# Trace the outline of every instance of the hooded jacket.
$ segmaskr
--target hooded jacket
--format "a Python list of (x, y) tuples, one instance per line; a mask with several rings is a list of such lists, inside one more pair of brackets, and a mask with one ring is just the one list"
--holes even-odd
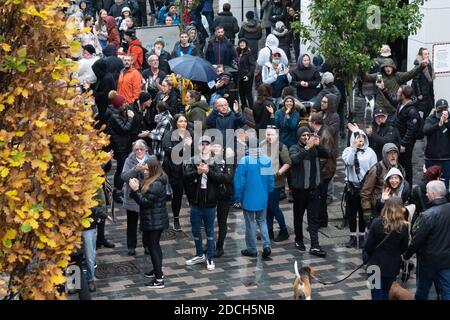
[(140, 229), (143, 231), (148, 231), (163, 230), (169, 228), (169, 218), (166, 206), (166, 196), (167, 176), (162, 172), (159, 177), (151, 184), (146, 192), (140, 190), (131, 192), (131, 198), (133, 198), (139, 206), (140, 218)]
[[(380, 67), (383, 81), (385, 86), (388, 90), (388, 92), (395, 94), (400, 86), (400, 85), (405, 84), (410, 80), (414, 78), (423, 68), (419, 65), (407, 72), (398, 72), (394, 61), (390, 58), (386, 58)], [(376, 97), (376, 105), (383, 107), (389, 114), (393, 114), (396, 110), (395, 105), (393, 105), (378, 89)], [(368, 82), (375, 83), (377, 78), (378, 73), (369, 74), (365, 73), (363, 76), (363, 81)], [(385, 72), (384, 68), (389, 66), (393, 68), (393, 73), (388, 76)]]
[(123, 153), (130, 154), (132, 147), (132, 124), (134, 123), (133, 119), (128, 117), (125, 113), (115, 108), (109, 108), (106, 115), (107, 121), (107, 133), (111, 135), (110, 140), (110, 144), (115, 153)]
[(108, 44), (114, 44), (118, 50), (120, 47), (120, 34), (116, 27), (116, 22), (114, 18), (108, 15), (105, 19), (106, 26), (108, 34), (108, 39), (107, 37)]
[(336, 85), (332, 84), (334, 85), (325, 86), (321, 89), (316, 98), (316, 100), (314, 103), (314, 107), (319, 108), (321, 107), (321, 102), (322, 98), (329, 94), (333, 94), (337, 96), (337, 104), (338, 106), (341, 102), (342, 98), (341, 93)]
[(425, 153), (425, 160), (450, 160), (450, 121), (449, 121), (441, 127), (439, 127), (440, 117), (436, 117), (436, 112), (434, 111), (429, 115), (425, 121), (423, 129), (424, 134), (427, 138)]
[(289, 85), (292, 78), (290, 74), (285, 74), (284, 70), (287, 66), (282, 63), (278, 64), (281, 69), (280, 73), (277, 76), (276, 69), (271, 62), (267, 62), (262, 69), (262, 82), (266, 84), (270, 84), (272, 88), (272, 97), (277, 98), (281, 97), (282, 89)]
[(101, 122), (105, 124), (105, 117), (107, 109), (109, 104), (108, 93), (112, 90), (116, 90), (116, 84), (111, 73), (108, 71), (108, 67), (107, 62), (103, 59), (99, 59), (92, 65), (92, 69), (97, 78), (96, 83), (92, 85), (93, 93), (95, 100), (99, 113), (98, 117)]
[[(361, 203), (363, 211), (370, 211), (375, 214), (376, 212), (376, 200), (382, 192), (384, 185), (384, 178), (388, 172), (392, 167), (388, 160), (387, 154), (391, 151), (395, 150), (399, 155), (399, 151), (396, 145), (392, 143), (387, 143), (383, 148), (383, 159), (371, 167), (367, 173), (360, 193), (361, 197)], [(395, 167), (402, 171), (402, 176), (404, 176), (404, 170), (398, 162)]]
[[(292, 77), (292, 84), (297, 90), (297, 95), (301, 101), (308, 101), (312, 98), (317, 95), (319, 90), (317, 88), (320, 82), (321, 78), (320, 74), (316, 67), (312, 64), (312, 60), (309, 66), (305, 67), (302, 63), (303, 57), (310, 55), (304, 54), (299, 57), (296, 69), (292, 70), (290, 73)], [(300, 85), (301, 81), (308, 82), (308, 87), (303, 87)]]
[(340, 120), (340, 118), (337, 113), (338, 101), (338, 97), (333, 94), (327, 94), (326, 96), (328, 99), (328, 107), (327, 111), (323, 113), (324, 123), (328, 128), (335, 141), (335, 147), (334, 151), (336, 155), (338, 153), (339, 143)]
[[(364, 131), (357, 129), (359, 130), (354, 131), (365, 137), (364, 145), (361, 151), (355, 149), (351, 146), (355, 139), (354, 133), (351, 134), (350, 141), (350, 146), (344, 149), (342, 156), (343, 161), (346, 166), (346, 180), (355, 184), (359, 184), (362, 180), (371, 167), (377, 163), (377, 158), (375, 153), (369, 146), (368, 139)], [(356, 153), (358, 161), (360, 173), (358, 175), (356, 172), (355, 161), (355, 157)]]
[(249, 211), (258, 211), (265, 210), (268, 204), (269, 194), (273, 191), (275, 182), (273, 172), (271, 159), (267, 156), (258, 154), (258, 155), (253, 154), (252, 149), (249, 155), (242, 158), (239, 163), (234, 176), (234, 180), (235, 200), (241, 203), (244, 210)]
[(266, 125), (270, 125), (274, 124), (274, 116), (271, 116), (271, 115), (267, 109), (268, 106), (271, 106), (275, 111), (276, 107), (275, 106), (272, 97), (261, 102), (256, 101), (253, 106), (253, 115), (255, 122), (255, 129), (257, 130), (257, 134), (259, 134), (259, 129), (264, 129), (268, 126)]
[[(177, 163), (173, 157), (172, 159), (172, 152), (174, 152), (182, 158), (180, 159), (189, 159), (193, 152), (193, 147), (194, 143), (191, 144), (191, 146), (185, 144), (180, 136), (176, 136), (172, 137), (174, 130), (170, 130), (165, 133), (162, 141), (162, 145), (164, 152), (164, 156), (163, 167), (169, 178), (169, 182), (172, 184), (178, 184), (183, 182), (183, 163)], [(193, 133), (189, 130), (190, 137), (193, 138)], [(174, 151), (175, 147), (177, 149)]]
[(286, 11), (286, 7), (283, 5), (281, 0), (279, 2), (275, 2), (271, 3), (270, 10), (270, 15), (271, 27), (275, 27), (276, 22), (285, 20)]
[(96, 56), (93, 56), (93, 57), (89, 59), (83, 58), (78, 62), (78, 69), (75, 76), (76, 76), (81, 84), (86, 80), (91, 84), (95, 83), (97, 79), (92, 69), (92, 65), (100, 58)]
[(115, 45), (113, 44), (107, 44), (103, 50), (104, 60), (107, 62), (108, 70), (112, 75), (117, 85), (117, 83), (119, 76), (120, 72), (124, 67), (124, 65), (122, 59), (118, 58), (117, 55), (117, 49)]
[(286, 54), (283, 49), (277, 47), (279, 46), (279, 41), (275, 35), (271, 34), (269, 34), (266, 39), (265, 46), (265, 47), (260, 50), (258, 54), (257, 63), (258, 66), (262, 67), (268, 62), (270, 62), (270, 58), (273, 50), (277, 49), (278, 48), (278, 52), (281, 54), (281, 63), (287, 66), (289, 63)]
[[(122, 207), (126, 210), (134, 211), (135, 212), (139, 212), (139, 205), (135, 201), (130, 195), (131, 189), (128, 183), (131, 178), (135, 178), (139, 180), (141, 186), (144, 179), (144, 175), (143, 172), (139, 172), (135, 170), (136, 165), (139, 163), (134, 152), (131, 152), (125, 161), (121, 175), (121, 178), (124, 183), (123, 192), (124, 197), (123, 198), (123, 203)], [(150, 159), (151, 156), (147, 152), (144, 156), (144, 162)]]
[[(409, 201), (411, 194), (411, 189), (409, 183), (405, 180), (403, 175), (399, 169), (395, 168), (391, 168), (386, 175), (384, 179), (384, 187), (390, 186), (388, 180), (391, 176), (396, 175), (400, 176), (401, 182), (397, 189), (393, 191), (391, 190), (390, 196), (392, 197), (396, 196), (397, 197), (401, 197), (404, 204), (406, 205)], [(380, 214), (385, 204), (381, 200), (381, 194), (378, 194), (376, 202), (376, 210), (378, 215)]]
[(289, 154), (292, 164), (291, 169), (291, 182), (292, 188), (305, 190), (316, 189), (321, 182), (319, 158), (326, 159), (329, 157), (329, 153), (323, 146), (319, 145), (306, 150), (304, 145), (300, 142), (300, 136), (305, 132), (310, 132), (307, 126), (302, 126), (297, 131), (297, 136), (298, 142), (289, 148)]
[(258, 24), (256, 20), (249, 20), (248, 22), (244, 22), (239, 32), (238, 37), (240, 39), (245, 39), (248, 41), (248, 45), (251, 50), (251, 54), (255, 56), (256, 56), (259, 50), (259, 41), (262, 37), (262, 29), (259, 23)]
[(212, 28), (214, 29), (218, 26), (222, 26), (224, 28), (224, 32), (226, 37), (231, 40), (234, 40), (235, 36), (239, 31), (239, 26), (237, 20), (233, 15), (232, 12), (228, 12), (224, 11), (222, 12), (221, 12), (215, 17)]
[(261, 25), (262, 28), (268, 28), (272, 25), (270, 20), (271, 14), (271, 7), (272, 5), (271, 0), (264, 0), (261, 5), (261, 10), (263, 10)]

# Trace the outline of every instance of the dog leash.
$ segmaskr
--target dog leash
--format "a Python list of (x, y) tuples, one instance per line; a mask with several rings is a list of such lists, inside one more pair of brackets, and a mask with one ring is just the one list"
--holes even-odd
[[(318, 282), (324, 285), (333, 285), (338, 284), (346, 280), (351, 277), (354, 273), (363, 267), (366, 263), (365, 264), (364, 262), (355, 269), (348, 275), (342, 279), (332, 282), (326, 282), (322, 281), (315, 276), (312, 275), (310, 276)], [(392, 232), (391, 230), (385, 237), (376, 247), (374, 251), (378, 249), (389, 237)]]

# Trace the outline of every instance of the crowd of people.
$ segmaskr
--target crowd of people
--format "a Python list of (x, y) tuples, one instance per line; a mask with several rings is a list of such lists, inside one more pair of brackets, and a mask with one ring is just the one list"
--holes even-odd
[[(450, 206), (447, 202), (450, 173), (450, 129), (448, 103), (445, 99), (434, 100), (433, 85), (434, 73), (427, 48), (420, 49), (414, 69), (407, 72), (398, 71), (385, 44), (371, 73), (361, 70), (363, 82), (372, 83), (377, 93), (372, 124), (363, 129), (350, 121), (344, 129), (346, 93), (339, 83), (339, 74), (333, 74), (333, 66), (307, 54), (300, 54), (299, 41), (290, 29), (290, 23), (299, 13), (299, 1), (261, 0), (260, 22), (256, 12), (248, 11), (240, 29), (228, 3), (216, 17), (212, 11), (212, 1), (186, 1), (185, 11), (179, 13), (172, 2), (149, 1), (151, 9), (161, 23), (169, 18), (183, 26), (174, 48), (166, 48), (163, 35), (155, 40), (151, 51), (144, 50), (133, 26), (146, 25), (145, 1), (117, 1), (81, 1), (75, 13), (68, 12), (70, 22), (80, 23), (85, 32), (80, 34), (83, 49), (80, 57), (71, 57), (80, 65), (74, 77), (79, 79), (83, 91), (94, 91), (97, 128), (105, 127), (112, 140), (107, 150), (116, 161), (113, 196), (114, 201), (122, 204), (127, 216), (127, 246), (130, 257), (136, 255), (139, 219), (145, 253), (151, 256), (153, 267), (145, 276), (151, 279), (149, 287), (164, 288), (163, 255), (160, 244), (162, 231), (172, 225), (175, 230), (181, 230), (180, 217), (184, 193), (188, 199), (190, 223), (196, 252), (185, 265), (204, 264), (210, 272), (224, 252), (227, 229), (227, 219), (230, 208), (242, 209), (245, 220), (245, 248), (240, 252), (243, 256), (258, 257), (257, 238), (262, 240), (262, 259), (270, 257), (272, 242), (288, 241), (290, 235), (279, 202), (286, 197), (293, 204), (294, 226), (294, 247), (301, 252), (306, 250), (303, 231), (303, 218), (306, 211), (310, 238), (310, 254), (325, 258), (326, 253), (319, 243), (318, 229), (328, 227), (328, 206), (333, 200), (334, 180), (339, 156), (345, 164), (345, 215), (351, 232), (347, 247), (362, 248), (369, 264), (375, 264), (381, 267), (382, 287), (371, 290), (373, 299), (386, 299), (390, 286), (400, 272), (401, 267), (416, 252), (418, 257), (416, 298), (427, 298), (432, 281), (441, 300), (450, 297)], [(214, 65), (218, 77), (208, 83), (193, 81), (171, 71), (168, 61), (186, 55), (201, 56)], [(412, 160), (415, 142), (426, 137), (424, 180), (414, 186)], [(85, 238), (89, 289), (95, 292), (94, 273), (95, 255), (94, 234), (87, 229)], [(94, 217), (98, 223), (97, 246), (114, 247), (104, 236), (104, 212)], [(348, 145), (340, 155), (339, 144), (343, 144), (348, 131)], [(206, 248), (202, 240), (202, 225), (206, 236)], [(218, 227), (217, 242), (214, 228), (216, 219)], [(279, 233), (275, 235), (275, 219), (279, 226)], [(203, 27), (202, 17), (208, 21), (208, 28)], [(109, 161), (103, 169), (111, 170)], [(266, 46), (259, 47), (260, 39)], [(405, 84), (412, 79), (412, 86)]]

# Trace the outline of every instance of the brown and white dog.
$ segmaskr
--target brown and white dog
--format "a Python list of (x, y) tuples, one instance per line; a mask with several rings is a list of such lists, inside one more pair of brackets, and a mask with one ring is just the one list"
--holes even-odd
[(394, 281), (389, 291), (389, 300), (414, 300), (414, 298), (412, 294), (407, 290), (400, 285), (397, 281)]
[(316, 274), (314, 270), (310, 266), (302, 267), (299, 272), (297, 261), (295, 261), (294, 266), (296, 277), (293, 283), (293, 288), (294, 294), (293, 296), (294, 300), (311, 300), (312, 292), (311, 276), (315, 276)]

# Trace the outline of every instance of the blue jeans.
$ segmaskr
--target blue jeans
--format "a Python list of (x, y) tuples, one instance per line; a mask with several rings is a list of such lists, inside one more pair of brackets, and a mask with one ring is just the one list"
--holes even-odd
[(381, 288), (377, 289), (371, 289), (371, 292), (372, 300), (389, 300), (389, 292), (393, 282), (394, 282), (395, 278), (385, 277), (381, 277)]
[(276, 111), (280, 109), (280, 104), (282, 103), (283, 99), (280, 97), (276, 97), (278, 98), (273, 98), (273, 101), (276, 108), (277, 109), (273, 111)]
[(257, 253), (256, 242), (256, 224), (260, 227), (261, 238), (263, 242), (263, 248), (270, 247), (270, 239), (268, 233), (266, 218), (266, 210), (258, 211), (250, 211), (244, 210), (245, 224), (246, 225), (245, 238), (247, 249), (250, 253)]
[(87, 273), (86, 277), (88, 281), (90, 281), (94, 280), (95, 270), (96, 247), (97, 230), (94, 228), (95, 229), (86, 230), (82, 233), (84, 245), (84, 253), (86, 258), (87, 266)]
[(192, 230), (193, 235), (196, 248), (196, 256), (202, 256), (204, 252), (201, 231), (202, 221), (205, 228), (207, 239), (207, 258), (210, 259), (214, 256), (214, 225), (216, 214), (216, 208), (201, 208), (197, 206), (192, 206), (190, 213), (190, 219)]
[(434, 283), (437, 294), (439, 300), (450, 300), (450, 268), (444, 269), (438, 269), (430, 267), (423, 266), (419, 260), (417, 270), (417, 274), (415, 300), (427, 300), (432, 283)]
[(269, 230), (273, 231), (273, 227), (274, 217), (276, 218), (280, 227), (280, 232), (283, 231), (287, 231), (286, 225), (283, 213), (282, 212), (279, 205), (281, 191), (282, 189), (281, 187), (279, 188), (275, 188), (273, 192), (269, 194), (268, 206), (267, 211), (267, 222), (268, 230)]
[(449, 188), (450, 174), (450, 160), (425, 160), (425, 165), (427, 169), (432, 166), (437, 165), (441, 167), (442, 171), (442, 178), (445, 179), (445, 184), (447, 189)]

